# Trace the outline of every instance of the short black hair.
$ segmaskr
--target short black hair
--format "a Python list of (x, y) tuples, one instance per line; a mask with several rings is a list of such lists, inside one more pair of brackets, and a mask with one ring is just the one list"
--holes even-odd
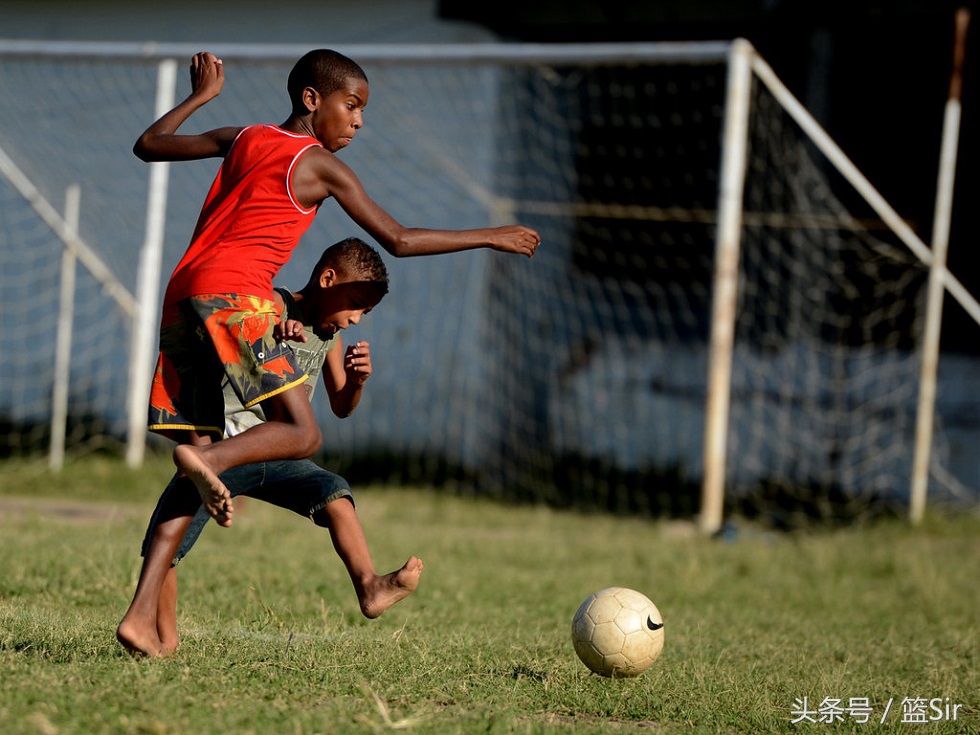
[(348, 78), (362, 79), (367, 83), (367, 76), (361, 67), (351, 59), (335, 51), (327, 49), (316, 49), (307, 53), (296, 62), (289, 74), (287, 81), (287, 90), (293, 110), (293, 114), (300, 115), (305, 114), (306, 110), (302, 100), (303, 89), (313, 87), (324, 97), (341, 88)]
[(324, 270), (333, 268), (341, 278), (351, 281), (371, 282), (378, 290), (380, 297), (388, 293), (389, 279), (386, 267), (378, 251), (359, 238), (349, 237), (330, 246), (324, 251), (311, 274), (311, 283), (317, 281)]

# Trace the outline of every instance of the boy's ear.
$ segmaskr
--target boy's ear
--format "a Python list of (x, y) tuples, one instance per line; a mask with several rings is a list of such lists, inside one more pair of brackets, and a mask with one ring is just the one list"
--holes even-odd
[(337, 272), (332, 268), (326, 268), (321, 273), (318, 281), (320, 288), (329, 288), (335, 284), (337, 280)]
[(312, 112), (316, 110), (318, 106), (320, 97), (319, 93), (314, 87), (305, 87), (302, 93), (302, 100), (308, 112)]

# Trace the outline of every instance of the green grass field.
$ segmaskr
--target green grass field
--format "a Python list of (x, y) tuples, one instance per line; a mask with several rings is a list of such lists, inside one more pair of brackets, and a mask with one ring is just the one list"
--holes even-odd
[[(137, 472), (108, 459), (78, 460), (55, 477), (39, 463), (6, 460), (0, 507), (0, 733), (74, 734), (79, 733), (448, 733), (980, 733), (980, 517), (933, 517), (916, 530), (894, 520), (851, 529), (776, 534), (748, 526), (734, 541), (705, 540), (679, 524), (514, 507), (420, 490), (356, 488), (359, 509), (379, 571), (395, 568), (414, 552), (426, 563), (417, 594), (373, 622), (360, 618), (352, 590), (325, 532), (300, 518), (253, 501), (242, 508), (232, 529), (209, 528), (180, 568), (182, 648), (167, 660), (133, 660), (115, 642), (113, 629), (130, 601), (139, 567), (138, 548), (149, 512), (170, 471), (167, 461), (153, 460)], [(635, 679), (608, 680), (591, 674), (576, 660), (569, 637), (571, 617), (589, 592), (611, 585), (634, 587), (651, 597), (665, 616), (666, 646), (656, 665)], [(867, 724), (849, 709), (865, 699), (872, 709)], [(804, 696), (816, 721), (795, 723)], [(946, 703), (962, 705), (955, 721), (945, 719)], [(829, 700), (841, 700), (837, 718)]]

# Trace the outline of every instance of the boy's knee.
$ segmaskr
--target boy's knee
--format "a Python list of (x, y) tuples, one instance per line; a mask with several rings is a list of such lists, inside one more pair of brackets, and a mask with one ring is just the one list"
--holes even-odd
[(171, 521), (166, 523), (162, 523), (157, 526), (154, 532), (153, 540), (159, 542), (170, 545), (179, 544), (183, 537), (187, 529), (188, 524), (183, 522)]
[(318, 426), (314, 426), (312, 430), (307, 433), (307, 441), (305, 458), (311, 457), (321, 449), (322, 445), (322, 434)]
[(322, 434), (318, 426), (315, 423), (311, 426), (307, 426), (301, 427), (297, 434), (297, 440), (294, 444), (295, 459), (308, 459), (317, 453), (320, 449), (322, 445)]

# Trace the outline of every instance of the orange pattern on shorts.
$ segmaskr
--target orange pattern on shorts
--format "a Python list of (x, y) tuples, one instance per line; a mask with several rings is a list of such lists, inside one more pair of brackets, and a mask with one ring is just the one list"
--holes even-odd
[(280, 317), (273, 301), (250, 295), (215, 294), (194, 297), (164, 313), (161, 330), (161, 352), (151, 391), (149, 427), (155, 430), (168, 430), (172, 428), (201, 428), (211, 430), (223, 424), (223, 397), (220, 380), (225, 376), (246, 408), (304, 382), (306, 378), (289, 346), (275, 339), (275, 327)]
[[(255, 296), (234, 296), (224, 295), (220, 297), (204, 297), (199, 300), (205, 303), (212, 301), (222, 303), (222, 307), (213, 312), (206, 320), (205, 326), (213, 342), (220, 361), (227, 365), (240, 364), (242, 355), (241, 351), (243, 342), (251, 345), (262, 339), (264, 335), (268, 333), (278, 320), (275, 312), (268, 311), (270, 302)], [(274, 343), (262, 347), (273, 347)]]

